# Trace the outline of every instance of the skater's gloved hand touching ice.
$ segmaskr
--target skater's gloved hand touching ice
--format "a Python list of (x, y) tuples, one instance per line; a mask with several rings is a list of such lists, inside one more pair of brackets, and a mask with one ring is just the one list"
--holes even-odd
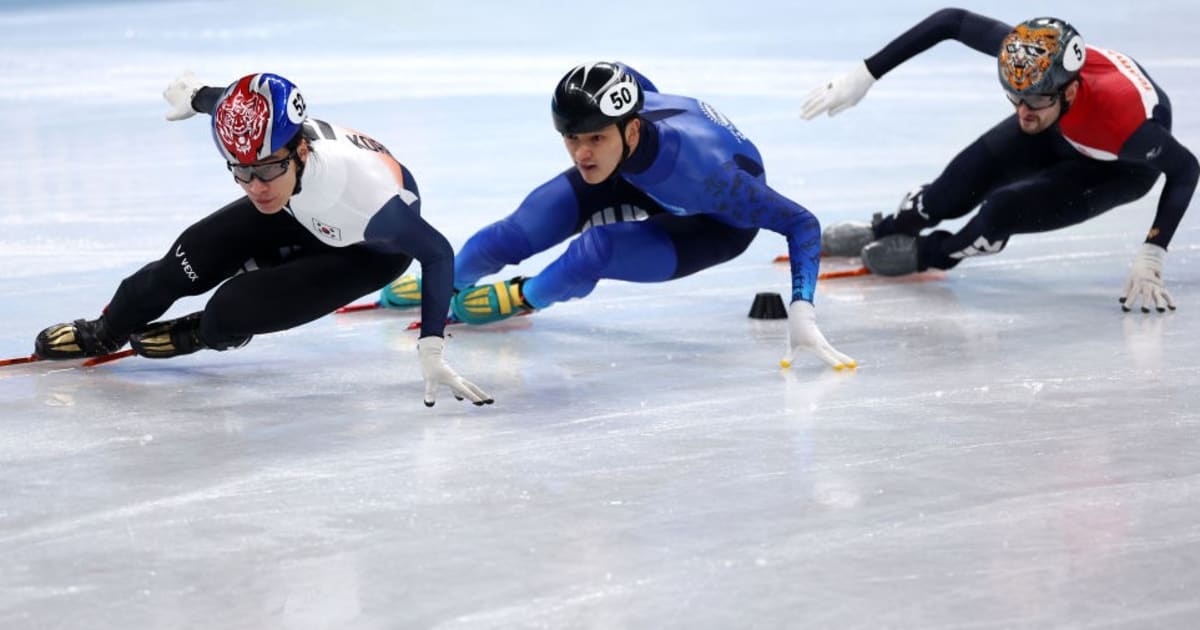
[(815, 309), (811, 303), (799, 299), (789, 306), (789, 352), (780, 365), (785, 368), (790, 367), (798, 353), (812, 353), (836, 370), (855, 368), (857, 364), (854, 359), (838, 351), (829, 343), (816, 325)]
[(803, 119), (808, 120), (827, 112), (831, 117), (857, 104), (876, 81), (863, 61), (844, 74), (831, 80), (810, 92), (803, 106), (801, 115)]
[(425, 386), (424, 403), (428, 408), (435, 405), (437, 388), (441, 385), (449, 387), (457, 400), (467, 399), (476, 405), (492, 404), (495, 400), (471, 382), (457, 374), (445, 361), (443, 355), (445, 339), (437, 336), (428, 336), (418, 339), (418, 349)]
[(191, 71), (184, 71), (181, 75), (171, 82), (163, 92), (163, 97), (168, 103), (170, 107), (165, 117), (169, 121), (177, 121), (189, 118), (197, 113), (192, 106), (192, 100), (197, 91), (204, 86), (194, 75)]
[(1144, 243), (1136, 255), (1120, 301), (1124, 311), (1128, 312), (1140, 302), (1142, 313), (1149, 313), (1152, 305), (1160, 314), (1169, 309), (1173, 311), (1176, 307), (1173, 298), (1164, 286), (1162, 275), (1166, 251), (1163, 247), (1149, 243)]

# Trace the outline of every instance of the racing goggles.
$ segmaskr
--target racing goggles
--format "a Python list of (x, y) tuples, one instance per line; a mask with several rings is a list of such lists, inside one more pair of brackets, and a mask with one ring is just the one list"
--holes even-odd
[(280, 160), (250, 165), (244, 165), (227, 163), (227, 167), (232, 173), (235, 179), (239, 182), (249, 184), (257, 177), (263, 183), (270, 182), (284, 175), (287, 171), (289, 162), (295, 157), (296, 153), (292, 152)]
[(1049, 94), (1028, 94), (1019, 96), (1005, 90), (1005, 95), (1013, 106), (1018, 106), (1023, 103), (1031, 110), (1041, 110), (1053, 106), (1059, 99), (1059, 93)]

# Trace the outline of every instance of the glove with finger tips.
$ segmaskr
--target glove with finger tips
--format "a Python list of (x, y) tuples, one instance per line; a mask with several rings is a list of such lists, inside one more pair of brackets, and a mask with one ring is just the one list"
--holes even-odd
[(457, 374), (445, 361), (443, 356), (445, 344), (444, 338), (436, 336), (429, 336), (418, 339), (418, 350), (425, 387), (424, 404), (428, 407), (435, 406), (437, 389), (442, 385), (449, 387), (456, 400), (469, 400), (477, 406), (494, 403), (494, 399), (473, 383)]
[(1152, 306), (1159, 313), (1177, 309), (1173, 298), (1165, 288), (1162, 275), (1166, 250), (1160, 246), (1144, 242), (1134, 259), (1129, 276), (1126, 281), (1120, 301), (1123, 311), (1128, 312), (1140, 303), (1142, 313), (1149, 313)]
[(801, 117), (807, 121), (827, 111), (829, 116), (833, 116), (857, 104), (876, 81), (864, 62), (856, 65), (846, 73), (811, 91), (802, 108)]
[(171, 82), (163, 92), (163, 97), (168, 103), (170, 107), (165, 117), (169, 121), (178, 121), (192, 117), (197, 113), (192, 106), (192, 100), (198, 90), (204, 86), (191, 71), (184, 71), (181, 75)]
[(814, 306), (808, 302), (799, 300), (792, 303), (789, 308), (789, 351), (786, 357), (779, 362), (782, 368), (790, 367), (797, 354), (803, 352), (812, 353), (836, 370), (857, 368), (857, 361), (836, 349), (829, 343), (816, 325)]

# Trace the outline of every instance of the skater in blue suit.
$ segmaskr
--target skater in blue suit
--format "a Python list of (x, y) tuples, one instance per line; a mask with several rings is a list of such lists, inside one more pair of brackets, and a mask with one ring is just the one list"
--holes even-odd
[[(788, 367), (799, 352), (811, 352), (836, 369), (856, 367), (855, 361), (830, 345), (816, 325), (813, 298), (819, 263), (820, 225), (810, 211), (768, 187), (759, 150), (727, 118), (706, 103), (693, 98), (659, 93), (651, 81), (624, 64), (602, 62), (576, 66), (557, 84), (551, 104), (553, 120), (575, 165), (532, 191), (512, 214), (478, 231), (455, 257), (455, 287), (458, 291), (450, 306), (455, 317), (469, 324), (485, 324), (589, 294), (601, 278), (640, 282), (664, 282), (734, 259), (747, 248), (761, 227), (786, 236), (792, 267), (789, 350), (782, 363)], [(478, 280), (574, 237), (565, 252), (537, 275), (480, 285)], [(419, 293), (418, 279), (406, 275), (383, 290), (383, 301), (396, 306), (411, 306)]]

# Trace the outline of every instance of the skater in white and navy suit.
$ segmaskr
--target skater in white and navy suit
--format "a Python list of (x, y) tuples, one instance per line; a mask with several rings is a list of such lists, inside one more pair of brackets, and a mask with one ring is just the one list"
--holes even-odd
[[(376, 291), (405, 270), (416, 257), (425, 271), (423, 320), (418, 349), (425, 385), (424, 404), (432, 406), (438, 386), (448, 385), (456, 397), (480, 404), (493, 402), (487, 394), (454, 372), (443, 360), (443, 326), (452, 291), (454, 257), (447, 239), (420, 216), (421, 200), (413, 175), (380, 143), (363, 133), (308, 117), (301, 91), (288, 79), (269, 73), (249, 74), (224, 88), (204, 86), (187, 72), (163, 92), (170, 106), (167, 120), (182, 120), (200, 112), (211, 114), (211, 135), (226, 165), (244, 195), (184, 230), (162, 256), (123, 280), (100, 317), (53, 325), (40, 333), (35, 342), (35, 354), (48, 359), (68, 359), (103, 355), (130, 343), (137, 354), (152, 358), (168, 358), (207, 349), (224, 350), (245, 345), (253, 336), (293, 328), (316, 319), (361, 296)], [(179, 298), (204, 294), (215, 289), (202, 310), (176, 319), (156, 322)]]

